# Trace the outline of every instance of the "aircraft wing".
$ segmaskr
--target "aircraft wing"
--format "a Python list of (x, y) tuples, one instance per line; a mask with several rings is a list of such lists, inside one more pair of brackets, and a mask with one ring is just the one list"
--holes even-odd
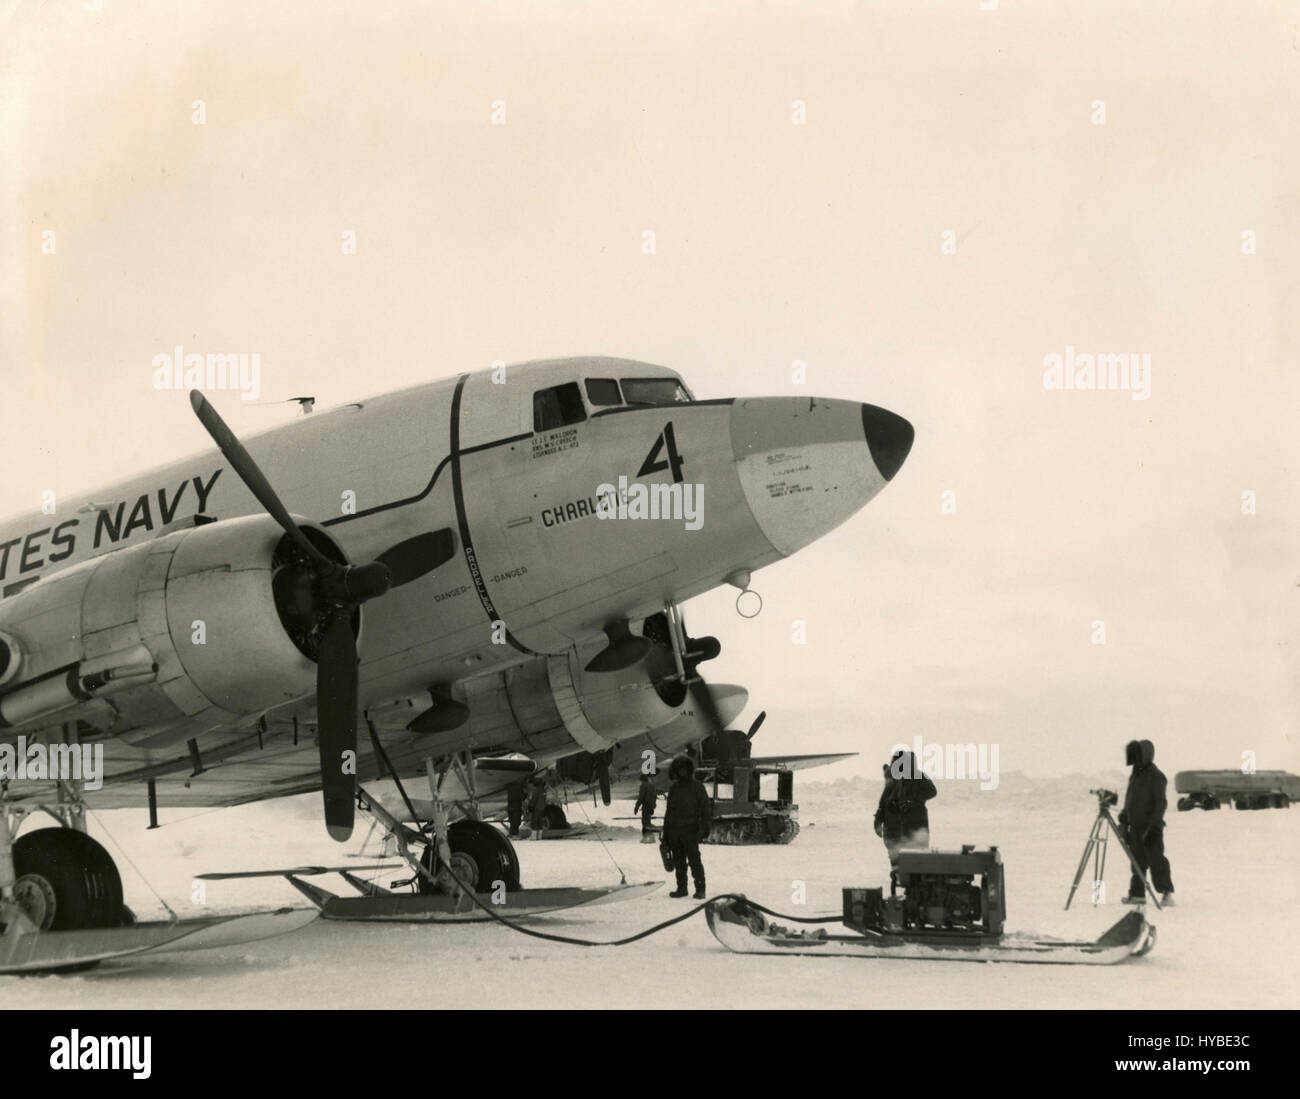
[(752, 757), (746, 760), (736, 762), (740, 765), (776, 768), (787, 770), (800, 770), (827, 765), (856, 757), (859, 753), (837, 753), (833, 754), (809, 754), (778, 756)]
[[(98, 775), (91, 776), (82, 794), (90, 809), (142, 808), (149, 804), (149, 784), (152, 780), (158, 805), (164, 808), (231, 806), (319, 790), (321, 785), (315, 727), (286, 721), (270, 721), (264, 729), (206, 735), (164, 753), (135, 747), (117, 738), (83, 739), (80, 749), (85, 754), (100, 749)], [(412, 743), (387, 743), (386, 750), (392, 763), (404, 777), (423, 774), (423, 758)], [(363, 730), (357, 747), (357, 776), (363, 783), (387, 774)], [(41, 777), (20, 777), (10, 783), (9, 796), (14, 800), (49, 800), (52, 783)], [(58, 742), (57, 730), (51, 731), (53, 741)]]

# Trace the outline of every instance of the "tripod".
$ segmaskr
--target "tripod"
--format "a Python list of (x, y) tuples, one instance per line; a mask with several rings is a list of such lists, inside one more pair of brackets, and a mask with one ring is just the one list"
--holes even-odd
[(1134, 874), (1140, 877), (1143, 881), (1147, 896), (1157, 909), (1161, 908), (1154, 889), (1144, 870), (1137, 862), (1124, 840), (1118, 825), (1110, 813), (1110, 806), (1117, 802), (1117, 795), (1108, 790), (1090, 790), (1098, 799), (1098, 814), (1093, 824), (1064, 908), (1069, 909), (1091, 855), (1093, 859), (1093, 882), (1103, 882), (1107, 844), (1109, 839), (1108, 829), (1127, 858)]

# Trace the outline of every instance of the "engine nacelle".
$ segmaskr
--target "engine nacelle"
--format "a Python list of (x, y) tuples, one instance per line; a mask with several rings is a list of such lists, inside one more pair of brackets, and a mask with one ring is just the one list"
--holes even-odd
[[(482, 675), (455, 685), (453, 698), (464, 703), (470, 717), (456, 728), (420, 735), (420, 748), (435, 756), (470, 749), (480, 752), (511, 750), (525, 752), (537, 759), (558, 758), (578, 752), (603, 753), (622, 741), (644, 737), (644, 743), (668, 751), (700, 739), (705, 731), (685, 686), (673, 676), (676, 669), (671, 650), (659, 644), (642, 660), (622, 670), (602, 673), (586, 672), (585, 666), (603, 642), (595, 641), (588, 646), (517, 665), (495, 674)], [(370, 715), (389, 729), (404, 726), (429, 706), (428, 695), (372, 710)], [(748, 697), (743, 688), (721, 684), (709, 686), (722, 721), (730, 721), (742, 710)]]
[[(50, 576), (0, 604), (0, 634), (8, 639), (9, 674), (0, 689), (0, 729), (35, 728), (76, 717), (143, 747), (159, 747), (241, 720), (313, 692), (315, 669), (311, 630), (294, 617), (292, 601), (275, 587), (275, 576), (296, 562), (297, 549), (270, 516), (253, 515), (177, 531), (150, 542), (114, 551)], [(318, 528), (303, 526), (307, 536), (327, 555), (344, 563), (342, 551)]]

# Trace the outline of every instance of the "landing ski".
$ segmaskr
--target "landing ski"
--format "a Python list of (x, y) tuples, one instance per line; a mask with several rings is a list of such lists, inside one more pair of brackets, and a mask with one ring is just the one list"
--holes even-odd
[(297, 930), (316, 919), (318, 914), (314, 909), (287, 909), (236, 916), (138, 924), (117, 928), (0, 934), (0, 974), (87, 968), (98, 962), (112, 959), (240, 945)]
[[(436, 894), (392, 894), (380, 896), (336, 896), (314, 886), (309, 894), (318, 905), (322, 919), (351, 921), (461, 923), (489, 921), (492, 917), (470, 898)], [(519, 919), (628, 900), (643, 896), (661, 887), (662, 881), (613, 887), (528, 889), (510, 893), (498, 904), (491, 893), (476, 893), (478, 900), (492, 912), (508, 919)], [(297, 880), (290, 879), (296, 885), (307, 885)]]
[(952, 939), (943, 942), (921, 941), (898, 934), (829, 934), (826, 930), (798, 931), (774, 923), (742, 898), (720, 898), (706, 906), (706, 920), (715, 937), (732, 952), (748, 953), (1018, 963), (1111, 965), (1148, 953), (1155, 944), (1155, 928), (1147, 922), (1143, 911), (1130, 911), (1099, 938), (1092, 941), (1072, 941), (1010, 933), (969, 942)]

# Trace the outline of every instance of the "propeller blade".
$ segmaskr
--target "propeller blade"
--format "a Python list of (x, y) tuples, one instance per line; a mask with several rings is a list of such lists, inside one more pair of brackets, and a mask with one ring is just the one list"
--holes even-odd
[(755, 734), (766, 719), (766, 712), (762, 711), (753, 722), (746, 734), (747, 740), (752, 740)]
[(610, 643), (585, 665), (585, 670), (594, 673), (606, 673), (624, 670), (645, 658), (654, 648), (654, 643), (650, 638), (631, 634), (626, 621), (621, 620), (608, 624), (604, 629)]
[(718, 710), (716, 702), (702, 677), (696, 675), (690, 682), (689, 687), (691, 695), (700, 711), (708, 723), (712, 735), (720, 738), (725, 731), (725, 727)]
[(376, 560), (387, 567), (391, 576), (391, 586), (395, 588), (420, 578), (448, 561), (455, 554), (455, 538), (449, 527), (437, 531), (427, 532), (397, 543), (379, 555)]
[(611, 804), (612, 797), (610, 775), (610, 766), (612, 750), (597, 755), (597, 775), (602, 803), (606, 806)]
[(706, 636), (698, 638), (687, 638), (688, 655), (694, 665), (717, 658), (721, 651), (721, 645), (717, 638), (712, 636)]
[(385, 594), (393, 586), (389, 569), (381, 562), (376, 561), (365, 565), (346, 568), (342, 576), (341, 594), (348, 605), (356, 606)]
[(352, 752), (352, 761), (356, 759), (358, 678), (357, 654), (348, 611), (341, 610), (334, 613), (322, 636), (318, 659), (316, 696), (321, 779), (326, 825), (331, 837), (341, 842), (350, 838), (354, 824), (356, 775), (344, 772), (344, 752)]
[(191, 390), (189, 399), (198, 418), (241, 480), (261, 505), (314, 563), (332, 572), (336, 565), (310, 542), (292, 518), (257, 465), (224, 421), (199, 390)]

